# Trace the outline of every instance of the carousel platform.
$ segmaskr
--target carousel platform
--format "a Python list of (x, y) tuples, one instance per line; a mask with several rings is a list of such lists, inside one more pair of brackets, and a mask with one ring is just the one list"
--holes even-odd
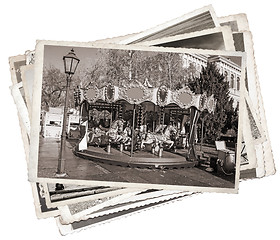
[(153, 168), (186, 168), (195, 166), (196, 162), (191, 162), (187, 161), (185, 157), (175, 153), (164, 151), (162, 156), (160, 157), (147, 151), (135, 151), (130, 158), (130, 151), (126, 151), (120, 152), (118, 149), (112, 148), (110, 153), (107, 152), (105, 148), (89, 146), (87, 150), (80, 151), (74, 150), (76, 156), (90, 160), (107, 164), (128, 167)]

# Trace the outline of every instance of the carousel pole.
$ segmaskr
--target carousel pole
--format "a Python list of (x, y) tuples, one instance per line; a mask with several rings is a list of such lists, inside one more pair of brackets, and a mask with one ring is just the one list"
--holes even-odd
[(111, 128), (113, 120), (113, 106), (112, 105), (114, 104), (110, 103), (110, 112), (111, 110), (110, 117), (110, 128)]
[(118, 115), (118, 119), (123, 119), (122, 113), (123, 111), (122, 105), (120, 105), (119, 108)]
[(164, 108), (162, 105), (161, 110), (161, 115), (160, 120), (160, 124), (164, 125), (164, 120), (165, 116), (164, 112)]
[(197, 159), (197, 157), (195, 149), (195, 129), (199, 115), (199, 114), (198, 110), (194, 107), (191, 107), (191, 118), (190, 125), (189, 142), (188, 154), (187, 158), (192, 161), (196, 161)]
[[(155, 131), (155, 125), (157, 125), (155, 123), (154, 117), (153, 117), (153, 126), (152, 126), (152, 132), (154, 132)], [(154, 103), (154, 114), (156, 112), (156, 107)], [(152, 116), (154, 116), (152, 115)]]
[(200, 151), (202, 151), (203, 140), (204, 130), (204, 118), (203, 116), (201, 123), (201, 136), (200, 147)]
[(139, 130), (142, 124), (142, 120), (143, 116), (142, 118), (143, 110), (141, 105), (140, 103), (138, 111), (137, 126)]
[(130, 157), (132, 157), (133, 153), (134, 138), (134, 134), (135, 120), (136, 110), (136, 106), (134, 103), (133, 108), (133, 117), (132, 124), (131, 139), (131, 152)]
[(176, 128), (178, 132), (178, 109), (176, 109), (176, 118), (175, 123), (176, 121)]

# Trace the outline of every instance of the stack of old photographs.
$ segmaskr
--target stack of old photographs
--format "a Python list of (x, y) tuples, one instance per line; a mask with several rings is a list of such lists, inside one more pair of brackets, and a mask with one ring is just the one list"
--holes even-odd
[(243, 179), (259, 178), (274, 174), (275, 170), (254, 57), (252, 37), (245, 13), (218, 18), (211, 6), (207, 6), (144, 31), (115, 38), (86, 42), (54, 41), (38, 40), (35, 49), (9, 59), (12, 81), (11, 92), (18, 110), (28, 169), (28, 175), (32, 186), (37, 218), (55, 217), (60, 231), (63, 235), (138, 211), (205, 192), (237, 193), (239, 183)]

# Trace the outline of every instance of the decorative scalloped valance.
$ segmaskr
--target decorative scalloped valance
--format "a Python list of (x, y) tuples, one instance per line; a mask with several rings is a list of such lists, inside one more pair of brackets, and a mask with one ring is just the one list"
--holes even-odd
[(91, 87), (86, 90), (84, 94), (85, 99), (91, 104), (93, 104), (98, 100), (102, 100), (111, 103), (115, 102), (119, 100), (124, 100), (131, 104), (140, 104), (147, 101), (159, 106), (163, 107), (169, 104), (177, 104), (180, 108), (187, 109), (191, 107), (196, 107), (199, 111), (207, 110), (211, 113), (214, 111), (216, 103), (214, 96), (207, 97), (206, 93), (200, 94), (195, 94), (187, 87), (182, 88), (178, 90), (171, 90), (163, 85), (158, 88), (152, 88), (144, 85), (138, 82), (134, 83), (128, 84), (122, 87), (118, 87), (110, 84), (109, 85), (99, 89), (96, 87)]

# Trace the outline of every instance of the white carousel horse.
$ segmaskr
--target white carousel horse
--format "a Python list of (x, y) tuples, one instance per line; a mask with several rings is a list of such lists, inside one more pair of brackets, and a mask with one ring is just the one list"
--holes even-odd
[(171, 140), (171, 136), (174, 135), (178, 134), (177, 133), (177, 129), (176, 127), (172, 125), (168, 125), (165, 129), (163, 135), (163, 143), (168, 145), (169, 146), (169, 150), (174, 144), (174, 142), (175, 141)]
[(131, 127), (127, 126), (123, 131), (122, 136), (123, 137), (122, 142), (126, 144), (130, 144), (132, 134), (132, 130)]
[(93, 128), (88, 130), (88, 143), (94, 143), (94, 139), (98, 139), (102, 136), (105, 135), (106, 132), (103, 130), (102, 130), (98, 127), (93, 127)]
[(109, 136), (110, 140), (113, 142), (120, 143), (118, 142), (124, 141), (125, 137), (123, 129), (124, 121), (125, 120), (119, 119), (113, 122), (110, 128), (107, 132), (106, 135)]
[(107, 136), (112, 143), (120, 143), (129, 144), (129, 143), (131, 139), (131, 127), (127, 127), (123, 130), (124, 120), (115, 120), (112, 124), (110, 128), (105, 130), (100, 127), (97, 127), (90, 129), (87, 135), (88, 143), (97, 143), (101, 141), (101, 137), (103, 136)]
[(161, 125), (155, 130), (158, 130), (154, 133), (147, 133), (146, 137), (141, 143), (141, 148), (145, 147), (144, 146), (144, 144), (153, 144), (151, 143), (159, 144), (161, 144), (159, 143), (168, 145), (169, 150), (174, 144), (174, 142), (175, 141), (171, 140), (171, 135), (177, 133), (177, 130), (175, 126), (171, 125), (165, 126), (165, 128), (161, 126), (164, 126), (165, 125)]

